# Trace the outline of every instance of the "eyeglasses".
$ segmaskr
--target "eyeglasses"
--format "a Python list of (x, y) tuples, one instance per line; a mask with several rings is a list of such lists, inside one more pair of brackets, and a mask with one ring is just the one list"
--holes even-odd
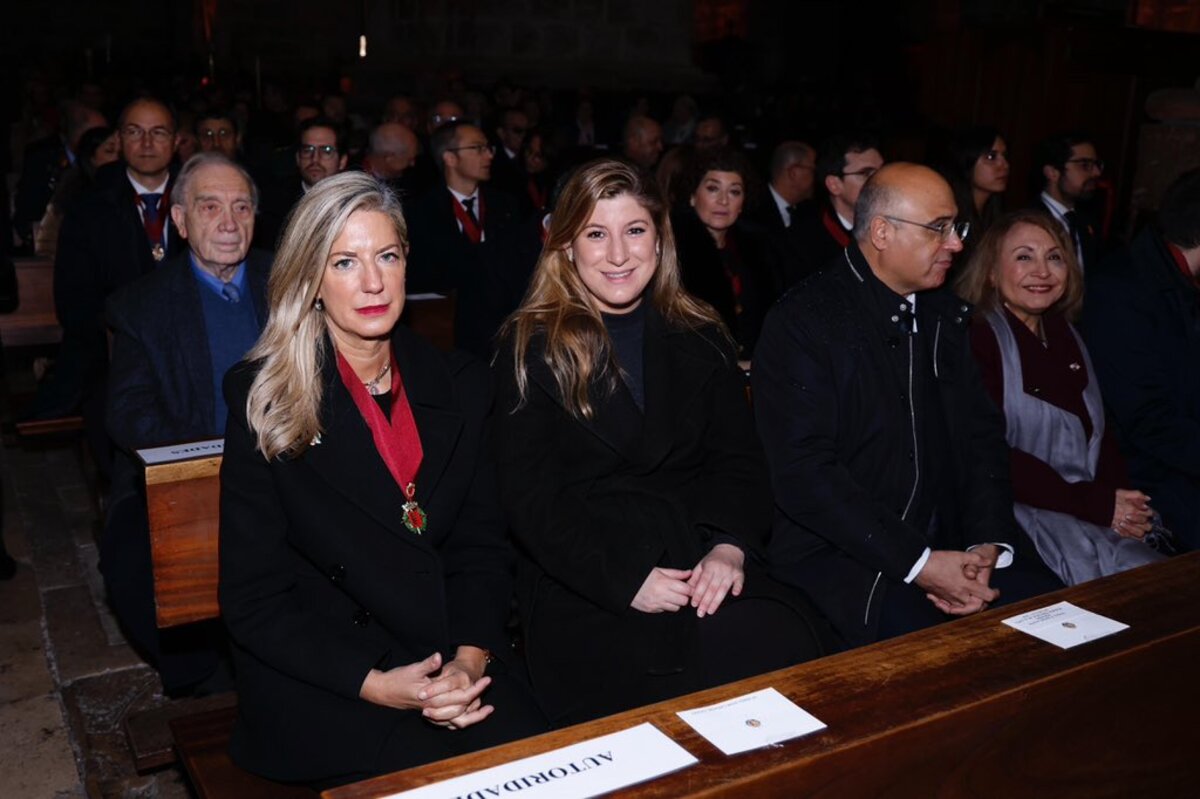
[(449, 152), (457, 152), (467, 150), (471, 150), (475, 151), (477, 155), (483, 155), (484, 153), (495, 154), (497, 148), (493, 145), (482, 143), (457, 147), (447, 148)]
[(200, 132), (200, 137), (207, 140), (232, 138), (235, 134), (231, 129), (225, 128), (221, 128), (219, 129), (205, 129)]
[(1063, 162), (1066, 164), (1077, 163), (1085, 171), (1103, 172), (1105, 164), (1103, 160), (1091, 158), (1074, 158)]
[(879, 168), (871, 167), (867, 167), (862, 169), (850, 172), (844, 172), (840, 173), (842, 177), (861, 176), (864, 180), (867, 180), (877, 172)]
[(952, 234), (957, 236), (960, 241), (965, 241), (969, 235), (970, 227), (970, 221), (958, 222), (946, 221), (931, 223), (923, 223), (892, 216), (885, 215), (882, 217), (890, 221), (907, 224), (923, 228), (936, 233), (944, 243), (948, 241)]
[(332, 145), (310, 145), (300, 145), (298, 148), (299, 155), (303, 158), (311, 158), (315, 157), (328, 158), (336, 157), (338, 150), (336, 146)]
[(121, 129), (121, 133), (122, 137), (134, 141), (140, 141), (148, 134), (154, 143), (165, 143), (174, 137), (174, 132), (166, 127), (155, 127), (148, 130), (136, 125), (130, 124)]

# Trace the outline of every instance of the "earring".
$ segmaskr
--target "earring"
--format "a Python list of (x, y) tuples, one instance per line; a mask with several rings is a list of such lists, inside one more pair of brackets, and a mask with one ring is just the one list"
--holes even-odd
[(570, 263), (574, 263), (575, 257), (572, 249), (566, 250), (566, 255), (567, 259)]
[(318, 297), (314, 302), (314, 306), (315, 310), (319, 312), (324, 312), (325, 308), (324, 304), (321, 298)]

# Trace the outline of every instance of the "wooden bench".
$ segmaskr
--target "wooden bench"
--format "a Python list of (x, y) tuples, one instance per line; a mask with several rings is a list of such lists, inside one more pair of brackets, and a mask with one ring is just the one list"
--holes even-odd
[(62, 331), (55, 312), (53, 289), (53, 262), (45, 259), (22, 258), (14, 259), (19, 301), (17, 309), (11, 313), (0, 314), (0, 341), (6, 347), (24, 347), (61, 343)]
[[(1194, 668), (1200, 657), (1200, 552), (813, 662), (502, 746), (323, 792), (325, 799), (374, 799), (548, 751), (649, 722), (700, 759), (696, 765), (610, 795), (642, 799), (688, 797), (1063, 797), (1176, 797), (1196, 794), (1200, 763), (1196, 755), (1194, 712), (1200, 705), (1200, 685)], [(772, 686), (827, 724), (826, 730), (773, 747), (726, 757), (681, 721), (675, 711), (712, 704)], [(1000, 624), (1003, 618), (1065, 600), (1131, 625), (1129, 630), (1065, 651)]]
[[(165, 628), (218, 618), (218, 531), (220, 455), (146, 466), (146, 485), (158, 627)], [(227, 753), (237, 708), (229, 703), (197, 713), (170, 718), (168, 722), (175, 748), (200, 799), (259, 797), (267, 799), (312, 799), (317, 794), (306, 788), (274, 783), (238, 768)], [(143, 733), (149, 739), (154, 733), (147, 731)]]

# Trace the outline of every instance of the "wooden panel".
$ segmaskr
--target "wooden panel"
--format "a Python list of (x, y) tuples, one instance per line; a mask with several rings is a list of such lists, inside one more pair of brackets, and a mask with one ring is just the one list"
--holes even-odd
[(158, 625), (164, 628), (219, 617), (217, 593), (218, 569), (219, 486), (220, 456), (146, 467), (146, 483)]
[[(695, 767), (614, 794), (627, 797), (964, 796), (1188, 796), (1200, 774), (1191, 709), (1200, 706), (1200, 688), (1193, 670), (1200, 652), (1200, 552), (842, 654), (496, 748), (328, 791), (326, 799), (364, 799), (383, 796), (571, 744), (649, 721), (701, 759)], [(726, 758), (679, 720), (674, 711), (721, 701), (771, 685), (828, 724), (825, 731), (767, 749)], [(1000, 624), (1001, 619), (1064, 599), (1132, 625), (1128, 631), (1064, 651)]]
[(7, 347), (53, 344), (61, 342), (62, 332), (54, 310), (53, 287), (53, 265), (51, 261), (36, 259), (14, 259), (20, 304), (11, 314), (0, 314), (0, 339)]

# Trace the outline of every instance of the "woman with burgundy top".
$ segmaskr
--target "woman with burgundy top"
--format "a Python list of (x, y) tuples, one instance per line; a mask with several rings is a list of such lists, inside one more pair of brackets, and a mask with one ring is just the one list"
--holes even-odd
[(988, 231), (957, 283), (958, 294), (984, 311), (971, 330), (971, 344), (987, 388), (1006, 416), (1016, 518), (1035, 544), (1043, 560), (1068, 586), (1152, 562), (1164, 557), (1142, 542), (1151, 527), (1150, 496), (1121, 487), (1130, 483), (1112, 433), (1106, 428), (1102, 400), (1085, 346), (1069, 320), (1077, 313), (1083, 294), (1082, 273), (1056, 222), (1040, 211), (1021, 211), (1000, 218)]
[(271, 779), (329, 785), (427, 762), (536, 733), (543, 725), (530, 695), (509, 673), (505, 628), (511, 597), (511, 556), (483, 434), (490, 396), (487, 366), (460, 355), (443, 355), (397, 323), (404, 303), (406, 228), (397, 199), (378, 181), (360, 172), (324, 179), (299, 202), (287, 224), (268, 285), (270, 319), (255, 349), (226, 378), (225, 391), (230, 410), (221, 478), (220, 604), (234, 645), (240, 708), (230, 751), (241, 766)]

